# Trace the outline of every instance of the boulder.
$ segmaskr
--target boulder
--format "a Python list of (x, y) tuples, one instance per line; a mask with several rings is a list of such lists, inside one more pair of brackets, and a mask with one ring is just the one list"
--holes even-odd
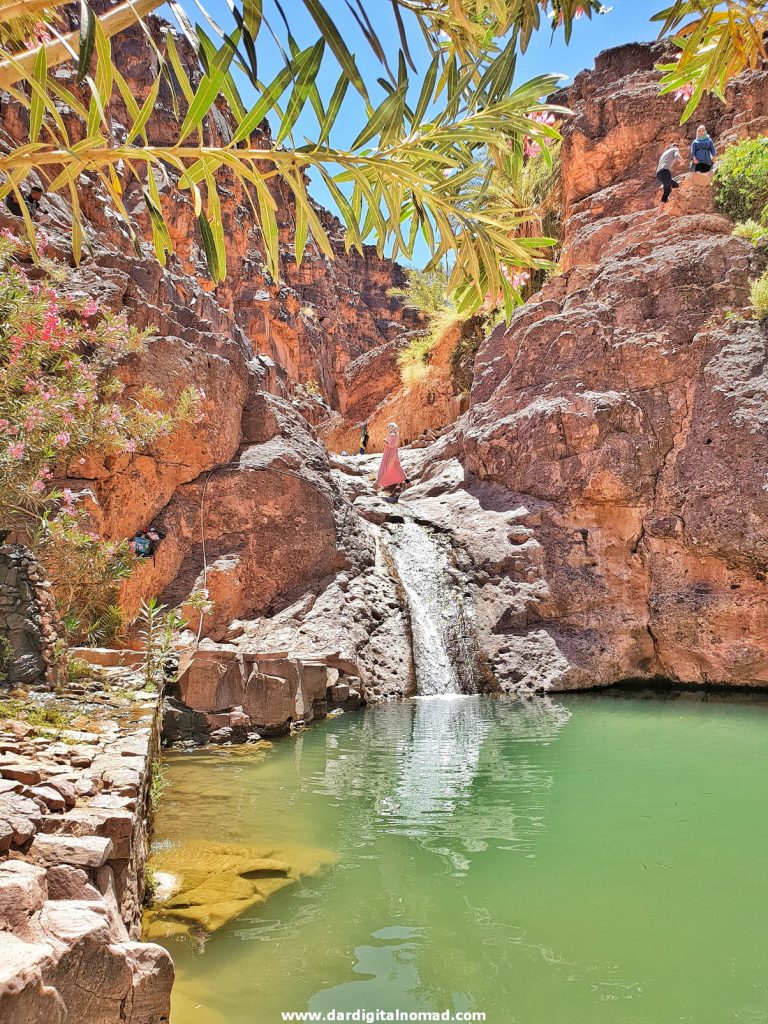
[(38, 834), (33, 841), (29, 853), (30, 858), (37, 863), (44, 865), (51, 865), (65, 864), (90, 868), (96, 868), (102, 866), (112, 854), (113, 844), (109, 838), (90, 835), (77, 837), (64, 835)]

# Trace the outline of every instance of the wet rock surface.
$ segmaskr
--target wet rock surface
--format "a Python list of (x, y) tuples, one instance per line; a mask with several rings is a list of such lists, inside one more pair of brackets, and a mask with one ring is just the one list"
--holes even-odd
[(239, 843), (213, 843), (201, 840), (153, 853), (152, 864), (161, 881), (162, 890), (154, 906), (146, 912), (146, 934), (151, 938), (166, 938), (172, 935), (192, 933), (196, 930), (215, 931), (250, 908), (264, 903), (271, 895), (309, 875), (314, 874), (336, 859), (331, 852), (301, 847), (262, 847)]

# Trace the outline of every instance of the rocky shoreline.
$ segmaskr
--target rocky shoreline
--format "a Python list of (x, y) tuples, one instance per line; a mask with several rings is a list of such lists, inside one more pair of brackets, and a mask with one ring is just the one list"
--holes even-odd
[(158, 1024), (169, 1019), (173, 966), (169, 954), (159, 945), (139, 942), (152, 802), (160, 781), (156, 761), (160, 743), (160, 695), (141, 689), (141, 680), (129, 669), (100, 669), (97, 677), (69, 685), (61, 694), (32, 694), (0, 704), (0, 916), (0, 1019), (6, 1024), (23, 1024), (44, 1019), (51, 1024), (105, 1024), (120, 1020), (129, 1024)]

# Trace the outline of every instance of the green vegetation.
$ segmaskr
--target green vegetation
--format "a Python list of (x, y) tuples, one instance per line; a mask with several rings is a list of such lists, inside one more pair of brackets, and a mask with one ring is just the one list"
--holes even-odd
[(676, 0), (652, 19), (662, 23), (661, 36), (670, 35), (681, 49), (677, 61), (659, 66), (665, 73), (662, 82), (662, 93), (673, 93), (685, 102), (682, 121), (688, 121), (705, 93), (712, 93), (722, 99), (729, 80), (748, 68), (755, 70), (767, 56), (766, 39), (768, 32), (768, 2), (764, 0), (730, 0), (726, 5), (717, 0)]
[(715, 192), (718, 209), (735, 221), (768, 223), (768, 137), (763, 136), (755, 139), (748, 139), (728, 147), (719, 159), (715, 171)]
[(14, 656), (13, 650), (9, 640), (6, 636), (0, 634), (0, 682), (4, 681), (7, 677), (7, 673)]
[(768, 270), (763, 275), (752, 283), (750, 295), (752, 307), (756, 318), (761, 321), (768, 320)]
[(36, 728), (50, 727), (56, 729), (63, 729), (68, 727), (77, 715), (76, 711), (62, 709), (58, 704), (49, 701), (39, 703), (12, 698), (0, 701), (0, 719), (14, 719), (22, 721)]
[(156, 871), (151, 865), (147, 864), (145, 870), (143, 901), (143, 906), (151, 906), (154, 902), (157, 890), (157, 886)]
[(434, 316), (447, 312), (455, 312), (455, 307), (449, 295), (449, 281), (447, 273), (440, 267), (424, 270), (412, 269), (406, 270), (406, 283), (404, 287), (393, 287), (386, 292), (388, 296), (402, 298), (404, 307), (418, 311), (427, 316)]
[(152, 764), (150, 782), (149, 793), (150, 807), (154, 813), (162, 796), (168, 784), (167, 771), (165, 767), (159, 760), (155, 760)]
[(758, 223), (755, 220), (751, 219), (736, 224), (733, 230), (733, 235), (748, 240), (754, 245), (768, 238), (768, 226), (764, 226)]
[(68, 657), (66, 662), (67, 666), (67, 675), (69, 682), (80, 682), (89, 681), (94, 678), (94, 669), (88, 662), (83, 659), (74, 657)]
[[(22, 188), (36, 181), (71, 197), (75, 262), (88, 242), (77, 194), (79, 174), (86, 169), (122, 217), (138, 252), (145, 249), (122, 202), (125, 174), (142, 183), (157, 258), (163, 263), (174, 245), (166, 221), (176, 211), (179, 193), (191, 200), (211, 278), (224, 279), (227, 256), (216, 172), (235, 180), (260, 230), (266, 267), (274, 281), (280, 278), (277, 203), (268, 186), (278, 180), (296, 203), (295, 257), (300, 262), (309, 242), (330, 258), (334, 247), (307, 193), (309, 171), (322, 179), (335, 198), (346, 232), (346, 245), (362, 253), (366, 238), (396, 257), (410, 258), (420, 234), (431, 248), (435, 268), (449, 255), (450, 289), (463, 313), (481, 307), (487, 293), (512, 298), (499, 264), (540, 271), (546, 264), (541, 246), (524, 233), (504, 230), (505, 211), (488, 203), (484, 186), (527, 148), (558, 136), (555, 128), (535, 116), (548, 109), (540, 100), (553, 92), (558, 77), (543, 76), (513, 88), (517, 54), (526, 50), (534, 32), (551, 24), (568, 42), (575, 19), (604, 12), (599, 0), (399, 0), (379, 5), (390, 22), (373, 26), (364, 0), (347, 0), (357, 25), (354, 39), (340, 34), (332, 8), (323, 0), (297, 0), (287, 8), (276, 0), (232, 2), (225, 30), (202, 10), (205, 27), (193, 24), (177, 3), (170, 6), (180, 29), (159, 42), (146, 30), (157, 72), (141, 105), (112, 59), (112, 38), (160, 6), (163, 0), (126, 0), (97, 14), (89, 3), (80, 4), (81, 26), (71, 33), (56, 13), (65, 0), (7, 0), (0, 8), (0, 87), (27, 110), (28, 136), (0, 156), (0, 198), (12, 192), (18, 199), (32, 246), (36, 230), (22, 198)], [(679, 62), (665, 66), (664, 90), (684, 93), (687, 119), (706, 91), (721, 94), (730, 77), (765, 58), (768, 5), (760, 0), (733, 0), (725, 14), (718, 0), (675, 0), (655, 17), (680, 47)], [(163, 82), (172, 90), (177, 127), (164, 147), (150, 143), (146, 128)], [(360, 104), (357, 136), (349, 147), (339, 149), (334, 142), (338, 122), (349, 128), (347, 95), (351, 90)], [(222, 145), (207, 119), (215, 105), (228, 111), (236, 125), (231, 141)], [(78, 54), (77, 90), (70, 90), (54, 69)], [(353, 51), (362, 45), (378, 66), (364, 78)], [(247, 109), (236, 85), (244, 75), (259, 98)], [(316, 29), (316, 39), (302, 50), (296, 39), (298, 22)], [(127, 133), (117, 144), (111, 132), (113, 104)], [(274, 142), (254, 134), (265, 117), (273, 124)], [(258, 76), (271, 63), (279, 70), (269, 83)], [(337, 81), (322, 97), (318, 82)], [(195, 53), (201, 67), (191, 68), (188, 54)], [(302, 114), (302, 138), (293, 135)]]

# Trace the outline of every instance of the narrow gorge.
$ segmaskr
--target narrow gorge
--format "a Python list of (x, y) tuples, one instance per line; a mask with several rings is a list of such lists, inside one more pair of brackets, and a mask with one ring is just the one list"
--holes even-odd
[[(509, 319), (485, 333), (478, 317), (448, 327), (414, 382), (402, 375), (402, 353), (426, 331), (427, 316), (404, 301), (405, 269), (373, 248), (348, 252), (340, 220), (314, 206), (334, 248), (331, 259), (310, 235), (300, 264), (294, 249), (303, 216), (280, 177), (269, 181), (279, 229), (280, 280), (268, 271), (264, 240), (238, 176), (218, 173), (228, 277), (212, 284), (194, 201), (157, 175), (175, 250), (162, 268), (151, 251), (152, 197), (125, 167), (121, 199), (144, 245), (138, 253), (97, 173), (82, 171), (77, 191), (90, 245), (78, 267), (71, 262), (72, 206), (63, 193), (47, 192), (38, 221), (46, 261), (17, 257), (30, 280), (152, 331), (147, 347), (120, 360), (117, 374), (131, 403), (150, 385), (170, 409), (195, 385), (196, 413), (147, 446), (72, 459), (56, 481), (99, 539), (116, 543), (156, 529), (162, 540), (119, 583), (119, 609), (128, 626), (119, 641), (77, 648), (76, 672), (58, 664), (63, 634), (41, 571), (9, 528), (0, 541), (0, 668), (8, 669), (0, 715), (0, 1020), (5, 1024), (273, 1024), (284, 1011), (388, 1008), (485, 1011), (489, 1023), (672, 1024), (762, 1020), (766, 963), (750, 908), (729, 883), (721, 899), (734, 918), (725, 940), (693, 894), (695, 876), (715, 904), (720, 879), (704, 852), (708, 843), (752, 885), (755, 906), (766, 895), (763, 853), (743, 852), (750, 817), (757, 846), (766, 839), (761, 764), (768, 671), (768, 322), (750, 316), (750, 285), (768, 269), (768, 233), (753, 245), (717, 207), (710, 177), (686, 173), (665, 207), (654, 174), (659, 153), (686, 134), (678, 98), (659, 94), (659, 65), (671, 60), (671, 43), (610, 48), (563, 90), (561, 262)], [(157, 145), (173, 145), (176, 96), (158, 70), (158, 52), (137, 26), (113, 38), (114, 59), (136, 104), (153, 103), (146, 131)], [(697, 111), (720, 149), (768, 134), (768, 69), (763, 65), (732, 78), (722, 101), (705, 94)], [(139, 622), (152, 598), (185, 618), (158, 658), (165, 685), (150, 685)], [(388, 421), (400, 423), (406, 485), (396, 501), (374, 486)], [(0, 142), (5, 153), (26, 139), (29, 113), (3, 91)], [(687, 1002), (657, 944), (670, 906), (667, 953), (702, 984)], [(714, 993), (703, 978), (721, 941), (734, 969)], [(214, 108), (207, 128), (219, 141), (233, 138), (230, 113)], [(179, 35), (178, 59), (199, 84), (198, 57)], [(674, 709), (624, 696), (628, 692), (681, 698)], [(24, 223), (3, 208), (0, 229), (16, 239)], [(151, 14), (145, 25), (162, 51), (166, 23)], [(370, 424), (369, 452), (355, 455), (362, 423)], [(75, 65), (61, 63), (57, 75), (74, 88)], [(266, 148), (274, 143), (265, 120), (253, 135)], [(684, 940), (700, 933), (702, 960)], [(492, 901), (480, 879), (500, 885)]]

